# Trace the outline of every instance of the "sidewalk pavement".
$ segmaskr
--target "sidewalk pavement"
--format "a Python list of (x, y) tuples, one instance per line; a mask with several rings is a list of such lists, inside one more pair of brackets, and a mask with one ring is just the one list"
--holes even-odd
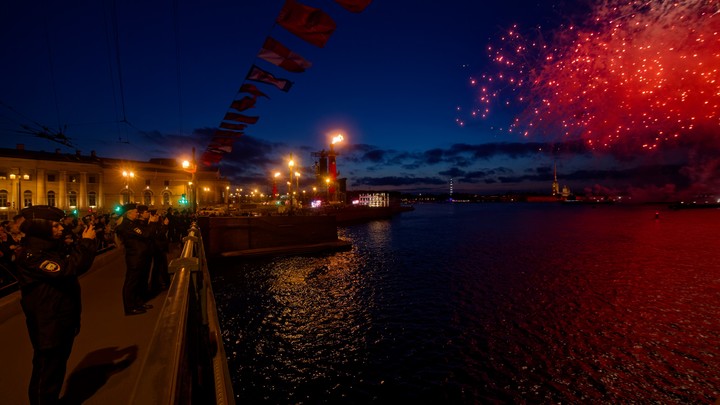
[[(114, 249), (97, 256), (90, 271), (80, 277), (82, 292), (82, 307), (81, 330), (75, 341), (68, 365), (63, 395), (66, 404), (124, 404), (129, 402), (166, 295), (164, 291), (149, 302), (155, 307), (144, 314), (132, 316), (124, 316), (121, 293), (125, 272), (125, 262), (122, 249)], [(0, 355), (3, 365), (0, 375), (0, 402), (9, 405), (28, 405), (27, 390), (31, 373), (32, 349), (19, 301), (19, 291), (0, 300)]]

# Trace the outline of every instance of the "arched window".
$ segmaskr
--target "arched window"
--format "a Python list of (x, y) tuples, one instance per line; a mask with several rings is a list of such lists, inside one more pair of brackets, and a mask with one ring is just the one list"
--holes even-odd
[(69, 206), (74, 208), (77, 207), (77, 193), (74, 191), (69, 191), (68, 194), (68, 204)]
[(23, 207), (28, 207), (32, 205), (32, 192), (28, 190), (26, 190), (23, 194)]
[(121, 198), (122, 204), (126, 204), (130, 202), (131, 202), (131, 196), (132, 198), (131, 192), (127, 189), (123, 189), (121, 192)]
[(166, 191), (162, 193), (162, 205), (165, 206), (169, 206), (171, 203), (171, 197), (170, 193)]
[(148, 190), (145, 190), (143, 194), (143, 203), (148, 206), (152, 205), (152, 192)]
[(47, 194), (47, 204), (52, 207), (54, 207), (56, 206), (55, 193), (54, 191), (48, 191)]
[(88, 192), (88, 205), (91, 207), (96, 207), (97, 205), (97, 193), (93, 191), (89, 191), (91, 192)]
[(3, 207), (7, 207), (8, 205), (8, 194), (7, 190), (3, 190), (5, 189), (1, 190), (0, 191), (0, 206)]

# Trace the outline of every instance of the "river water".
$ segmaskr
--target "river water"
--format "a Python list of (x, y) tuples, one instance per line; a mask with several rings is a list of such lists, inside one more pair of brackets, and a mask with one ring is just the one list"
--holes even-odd
[(317, 255), (251, 260), (211, 267), (225, 345), (237, 400), (248, 403), (480, 403), (629, 403), (712, 403), (720, 394), (720, 210), (672, 210), (649, 206), (599, 206), (519, 203), (515, 204), (425, 204), (392, 219), (339, 228), (340, 237), (352, 241), (352, 251)]

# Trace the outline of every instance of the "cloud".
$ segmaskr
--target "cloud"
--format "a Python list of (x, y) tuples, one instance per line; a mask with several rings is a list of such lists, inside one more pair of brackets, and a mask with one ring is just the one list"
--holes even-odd
[(356, 179), (352, 182), (352, 186), (377, 186), (388, 187), (411, 186), (440, 185), (447, 184), (447, 181), (438, 178), (430, 177), (414, 177), (387, 176), (383, 177), (363, 177)]
[(465, 176), (465, 171), (461, 170), (457, 168), (451, 168), (451, 169), (439, 172), (438, 174), (442, 176), (449, 177), (453, 177), (455, 178)]
[[(394, 189), (444, 191), (452, 178), (458, 192), (475, 190), (493, 192), (499, 187), (504, 190), (531, 191), (549, 190), (553, 177), (553, 162), (559, 160), (558, 175), (561, 185), (569, 185), (577, 190), (630, 190), (639, 195), (641, 189), (668, 191), (667, 184), (675, 184), (675, 191), (690, 188), (691, 181), (713, 185), (719, 182), (711, 169), (720, 167), (720, 160), (698, 153), (695, 161), (704, 164), (688, 165), (684, 163), (661, 163), (670, 156), (642, 154), (637, 156), (634, 163), (629, 159), (617, 160), (611, 150), (591, 151), (578, 142), (554, 143), (532, 142), (498, 142), (486, 144), (457, 143), (445, 148), (435, 148), (419, 151), (401, 151), (364, 144), (347, 145), (338, 151), (338, 166), (341, 176), (347, 176), (349, 188), (366, 187)], [(234, 143), (232, 152), (224, 156), (221, 162), (221, 172), (235, 184), (251, 187), (268, 185), (270, 172), (282, 168), (284, 157), (291, 149), (288, 144), (270, 142), (245, 134)], [(143, 143), (153, 149), (160, 149), (167, 145), (181, 145), (185, 148), (198, 143), (207, 145), (214, 134), (214, 128), (202, 128), (194, 131), (192, 136), (143, 132)], [(302, 165), (307, 185), (314, 176), (311, 163)], [(311, 155), (312, 147), (294, 147), (297, 156)], [(604, 167), (600, 169), (588, 168), (588, 161), (595, 167)], [(662, 194), (650, 190), (647, 194)], [(644, 159), (648, 164), (637, 164)], [(526, 167), (533, 160), (534, 166)], [(493, 162), (498, 164), (488, 167)]]

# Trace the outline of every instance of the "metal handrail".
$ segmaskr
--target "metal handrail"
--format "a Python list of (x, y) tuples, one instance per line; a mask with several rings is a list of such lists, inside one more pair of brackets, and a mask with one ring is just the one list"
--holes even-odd
[[(179, 258), (172, 260), (168, 267), (170, 272), (174, 275), (152, 337), (144, 363), (129, 403), (177, 404), (210, 403), (234, 405), (234, 399), (219, 324), (200, 232), (194, 223), (184, 239), (183, 248)], [(214, 382), (214, 387), (199, 387), (194, 383), (207, 380), (199, 374), (209, 375)], [(204, 364), (212, 365), (212, 370), (205, 370)]]

